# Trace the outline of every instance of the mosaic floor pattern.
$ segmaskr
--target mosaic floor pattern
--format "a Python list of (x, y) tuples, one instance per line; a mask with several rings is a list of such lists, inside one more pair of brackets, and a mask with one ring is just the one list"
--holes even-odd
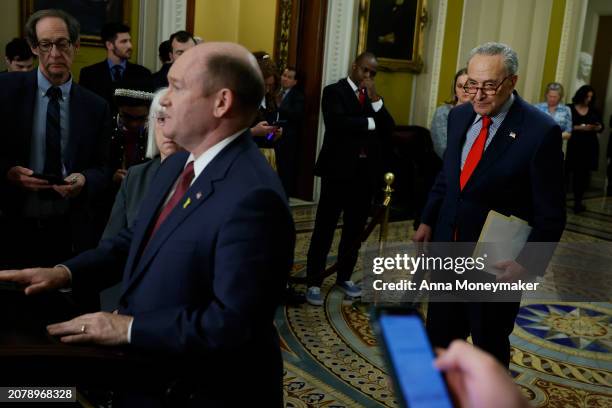
[[(332, 276), (324, 282), (322, 290), (326, 300), (323, 307), (313, 307), (307, 304), (286, 307), (278, 311), (276, 322), (282, 338), (285, 363), (285, 394), (287, 407), (395, 407), (396, 405), (374, 336), (370, 328), (366, 306), (346, 300), (342, 293), (332, 287)], [(607, 303), (566, 303), (530, 300), (522, 304), (511, 339), (512, 347), (511, 373), (525, 396), (537, 407), (612, 407), (612, 305)], [(567, 228), (562, 238), (563, 242), (599, 242), (612, 241), (612, 200), (603, 198), (586, 199), (587, 211), (578, 215), (569, 213)], [(303, 275), (314, 215), (312, 206), (302, 205), (294, 208), (294, 215), (298, 231), (294, 271), (296, 275)], [(389, 241), (407, 241), (413, 232), (411, 222), (397, 222), (389, 225)], [(339, 231), (337, 231), (329, 261), (335, 260)], [(359, 280), (362, 272), (359, 262), (352, 279)], [(375, 230), (370, 241), (374, 243), (379, 232)], [(561, 258), (555, 267), (563, 266), (565, 260)]]

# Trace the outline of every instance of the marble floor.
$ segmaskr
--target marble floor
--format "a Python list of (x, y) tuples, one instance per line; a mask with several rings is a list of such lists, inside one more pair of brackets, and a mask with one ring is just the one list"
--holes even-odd
[[(276, 323), (281, 335), (285, 366), (284, 388), (287, 407), (393, 407), (397, 406), (390, 388), (386, 370), (375, 338), (370, 327), (367, 309), (346, 299), (338, 290), (332, 288), (333, 278), (327, 278), (322, 289), (325, 301), (323, 308), (305, 304), (284, 307), (278, 311)], [(529, 300), (523, 302), (511, 338), (512, 350), (511, 373), (524, 395), (537, 407), (612, 407), (612, 305), (608, 303), (567, 303)], [(594, 197), (586, 200), (587, 211), (580, 214), (568, 213), (567, 227), (562, 238), (562, 242), (612, 242), (612, 199)], [(292, 205), (298, 233), (293, 274), (301, 277), (305, 272), (306, 256), (313, 224), (315, 207), (309, 203), (293, 201)], [(402, 221), (389, 224), (389, 241), (407, 241), (413, 234), (412, 221)], [(330, 264), (334, 262), (339, 234), (338, 229), (329, 259)], [(363, 276), (359, 261), (352, 279), (359, 280)], [(371, 234), (370, 243), (375, 244), (378, 230)], [(297, 290), (305, 290), (299, 284)]]

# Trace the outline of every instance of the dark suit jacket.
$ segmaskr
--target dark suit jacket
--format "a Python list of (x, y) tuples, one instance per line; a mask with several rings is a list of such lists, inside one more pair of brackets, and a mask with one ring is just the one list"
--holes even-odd
[[(80, 72), (79, 81), (80, 85), (92, 91), (107, 100), (111, 107), (115, 106), (113, 96), (117, 84), (113, 82), (111, 73), (108, 66), (106, 58), (104, 61), (88, 66), (82, 68)], [(131, 63), (128, 61), (121, 82), (126, 81), (131, 82), (137, 80), (148, 80), (151, 75), (150, 70), (140, 65)]]
[(297, 141), (304, 114), (304, 95), (302, 91), (293, 87), (287, 94), (278, 108), (279, 115), (279, 119), (287, 121), (283, 128), (282, 136), (275, 145), (277, 155), (286, 153), (289, 155), (294, 154), (297, 145)]
[[(377, 113), (371, 108), (371, 100), (367, 99), (363, 109), (346, 78), (323, 88), (322, 109), (325, 126), (324, 142), (315, 167), (315, 175), (322, 177), (327, 177), (340, 180), (349, 179), (355, 175), (359, 162), (359, 155), (362, 147), (366, 150), (371, 174), (375, 177), (380, 171), (383, 146), (388, 143), (394, 122), (384, 105)], [(376, 125), (376, 131), (368, 131), (368, 117), (372, 117)]]
[(524, 101), (515, 92), (515, 100), (502, 124), (484, 153), (481, 160), (462, 191), (459, 186), (461, 153), (465, 140), (467, 131), (473, 122), (476, 115), (471, 104), (463, 104), (451, 110), (448, 122), (448, 143), (442, 168), (431, 191), (422, 216), (422, 222), (434, 228), (433, 241), (453, 242), (454, 230), (458, 233), (457, 241), (472, 242), (477, 241), (489, 211), (494, 210), (508, 216), (513, 215), (529, 222), (533, 229), (528, 239), (532, 242), (558, 242), (565, 225), (565, 200), (563, 184), (563, 155), (561, 149), (561, 130), (554, 120)]
[(293, 193), (297, 169), (298, 165), (297, 160), (298, 140), (303, 121), (305, 105), (303, 92), (294, 86), (285, 96), (278, 107), (279, 119), (287, 121), (282, 127), (282, 137), (275, 143), (274, 147), (276, 154), (278, 172), (286, 192), (289, 196)]
[[(71, 224), (76, 244), (83, 244), (84, 240), (93, 245), (89, 224), (92, 216), (90, 206), (92, 202), (97, 200), (110, 181), (110, 171), (107, 165), (111, 126), (111, 118), (108, 105), (103, 99), (78, 85), (73, 83), (70, 94), (70, 123), (69, 127), (70, 137), (64, 160), (67, 173), (80, 172), (86, 177), (85, 187), (79, 196), (71, 200)], [(1, 194), (0, 207), (3, 213), (13, 217), (20, 217), (25, 196), (23, 191), (8, 183), (6, 177), (8, 170), (16, 165), (29, 168), (33, 117), (37, 87), (37, 70), (25, 73), (10, 73), (0, 76), (0, 117), (4, 122), (3, 137), (3, 147), (0, 151)]]
[[(146, 236), (166, 196), (183, 169), (188, 153), (178, 153), (168, 158), (160, 168), (143, 203), (133, 231), (125, 230), (112, 240), (103, 241), (99, 247), (65, 263), (73, 271), (73, 286), (104, 285), (111, 277), (108, 271), (124, 271), (119, 313), (134, 315), (131, 338), (133, 348), (154, 352), (156, 356), (173, 357), (176, 362), (196, 370), (196, 375), (177, 369), (177, 376), (183, 372), (197, 382), (197, 392), (203, 406), (248, 406), (254, 392), (266, 406), (280, 406), (282, 399), (282, 362), (277, 334), (273, 321), (292, 263), (295, 235), (291, 215), (279, 180), (253, 142), (250, 133), (246, 131), (216, 156), (186, 193), (190, 201), (181, 201), (147, 244)], [(237, 393), (235, 387), (237, 369), (246, 380), (240, 384), (241, 392)]]
[(168, 81), (167, 76), (170, 69), (173, 63), (164, 63), (160, 69), (160, 70), (152, 74), (151, 77), (152, 89), (156, 91), (157, 90), (164, 87), (168, 87)]
[(112, 238), (116, 235), (123, 229), (127, 227), (132, 227), (137, 217), (141, 203), (144, 198), (153, 178), (161, 165), (159, 156), (152, 160), (130, 167), (116, 195), (111, 214), (103, 234), (102, 239)]

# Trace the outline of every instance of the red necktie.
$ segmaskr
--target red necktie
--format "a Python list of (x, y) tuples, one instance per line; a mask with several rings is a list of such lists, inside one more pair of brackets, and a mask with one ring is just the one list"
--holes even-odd
[(153, 236), (157, 230), (188, 190), (194, 177), (193, 160), (187, 164), (187, 165), (180, 176), (175, 192), (171, 197), (158, 216), (155, 223), (153, 230), (152, 230), (149, 238)]
[[(366, 101), (366, 90), (363, 88), (359, 89), (358, 90), (358, 99), (362, 109), (364, 108)], [(367, 158), (367, 154), (365, 149), (366, 148), (362, 146), (360, 149), (359, 158)]]
[(482, 156), (485, 146), (489, 127), (492, 121), (490, 117), (486, 116), (482, 116), (482, 127), (469, 152), (460, 175), (460, 187), (462, 191), (471, 176)]
[(358, 90), (358, 96), (359, 102), (362, 108), (364, 107), (366, 100), (366, 90), (362, 88)]

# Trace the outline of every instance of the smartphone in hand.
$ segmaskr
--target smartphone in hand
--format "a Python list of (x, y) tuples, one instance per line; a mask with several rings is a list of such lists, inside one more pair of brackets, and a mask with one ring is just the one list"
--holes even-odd
[(58, 176), (54, 175), (45, 174), (39, 173), (34, 173), (29, 177), (32, 177), (48, 181), (50, 185), (64, 185), (68, 184), (64, 179)]
[(396, 398), (401, 407), (420, 408), (453, 408), (454, 404), (442, 373), (433, 366), (435, 356), (426, 332), (422, 319), (416, 310), (407, 308), (391, 307), (379, 307), (375, 311), (374, 329), (386, 360), (389, 374), (393, 379)]
[(287, 120), (285, 119), (279, 119), (271, 124), (271, 126), (278, 127), (283, 127), (287, 125)]

